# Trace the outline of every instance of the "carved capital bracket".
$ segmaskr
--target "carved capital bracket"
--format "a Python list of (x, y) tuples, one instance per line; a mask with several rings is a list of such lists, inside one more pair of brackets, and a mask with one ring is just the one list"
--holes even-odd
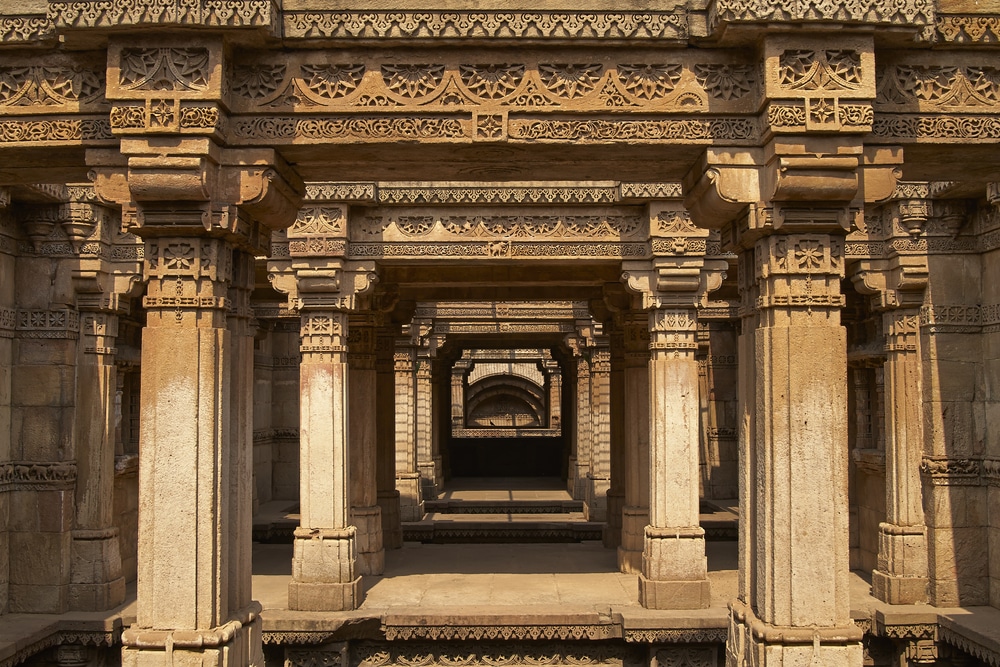
[(344, 312), (354, 312), (372, 309), (375, 286), (380, 280), (373, 262), (334, 262), (327, 266), (292, 266), (291, 276), (278, 274), (278, 278), (272, 280), (276, 287), (289, 294), (289, 305), (292, 310), (304, 311), (317, 309)]
[(622, 282), (631, 296), (633, 309), (647, 310), (666, 307), (699, 307), (707, 304), (707, 295), (721, 286), (726, 277), (728, 261), (720, 259), (707, 259), (703, 257), (656, 258), (653, 262), (623, 262)]
[(270, 231), (291, 226), (298, 215), (305, 185), (272, 149), (223, 149), (207, 139), (193, 137), (164, 145), (149, 139), (123, 141), (121, 151), (91, 149), (87, 155), (96, 194), (103, 202), (120, 205), (123, 213), (123, 227), (143, 237), (168, 236), (213, 236), (225, 238), (258, 254), (269, 253)]

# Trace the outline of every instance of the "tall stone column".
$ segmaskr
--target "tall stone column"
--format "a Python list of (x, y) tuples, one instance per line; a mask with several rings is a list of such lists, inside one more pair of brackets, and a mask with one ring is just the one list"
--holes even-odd
[(400, 518), (405, 522), (422, 520), (424, 513), (424, 509), (420, 483), (421, 476), (417, 466), (415, 361), (415, 349), (410, 338), (399, 338), (396, 342), (394, 357), (395, 387), (395, 470), (396, 488), (400, 495)]
[(377, 501), (381, 511), (383, 548), (401, 548), (403, 540), (400, 513), (400, 494), (396, 487), (396, 456), (395, 441), (396, 435), (394, 350), (395, 346), (395, 335), (385, 325), (376, 331), (376, 455)]
[[(254, 254), (241, 249), (231, 251), (231, 274), (228, 293), (229, 306), (226, 323), (231, 335), (232, 352), (231, 367), (231, 407), (230, 412), (232, 443), (229, 452), (231, 473), (229, 477), (229, 517), (240, 535), (252, 535), (253, 479), (253, 443), (254, 327), (250, 305), (250, 296), (255, 284)], [(234, 540), (229, 543), (230, 581), (230, 603), (234, 609), (252, 597), (252, 568), (251, 551), (240, 541)]]
[(435, 460), (434, 443), (433, 366), (432, 350), (425, 343), (416, 347), (416, 357), (414, 363), (414, 375), (415, 439), (417, 468), (420, 474), (421, 498), (425, 500), (437, 498), (439, 491), (437, 469), (438, 465)]
[(927, 223), (933, 213), (927, 183), (900, 182), (894, 193), (899, 199), (879, 208), (878, 212), (888, 224), (887, 258), (860, 262), (858, 270), (852, 278), (858, 291), (869, 295), (872, 310), (881, 311), (885, 358), (882, 370), (883, 390), (876, 403), (880, 413), (874, 417), (873, 427), (881, 431), (885, 444), (885, 521), (880, 525), (877, 563), (872, 575), (873, 594), (880, 600), (894, 604), (924, 603), (928, 597), (928, 543), (920, 472), (924, 445), (924, 418), (923, 355), (921, 350), (920, 313), (928, 283), (928, 259), (925, 247), (912, 243), (913, 236), (928, 233)]
[(611, 365), (607, 336), (596, 338), (591, 354), (590, 410), (591, 420), (591, 463), (587, 478), (585, 512), (588, 521), (607, 521), (607, 495), (610, 489), (611, 477), (610, 381)]
[(873, 594), (879, 599), (892, 604), (911, 604), (924, 602), (927, 598), (927, 545), (922, 502), (920, 470), (923, 444), (923, 415), (919, 342), (919, 308), (900, 308), (883, 313), (886, 359), (883, 373), (885, 389), (886, 521), (879, 526), (879, 545), (878, 564), (872, 575)]
[(690, 307), (655, 308), (649, 312), (650, 350), (649, 372), (650, 436), (649, 472), (650, 520), (646, 529), (639, 588), (641, 605), (648, 608), (704, 608), (710, 605), (704, 530), (699, 526), (699, 450), (700, 434), (696, 329), (697, 325), (696, 310), (693, 303)]
[(465, 378), (470, 366), (470, 362), (465, 359), (458, 359), (452, 367), (451, 376), (451, 423), (450, 427), (452, 430), (465, 428)]
[(115, 526), (113, 512), (114, 489), (115, 423), (115, 401), (118, 381), (115, 361), (118, 318), (114, 303), (106, 302), (107, 308), (101, 308), (101, 298), (93, 310), (82, 305), (80, 354), (77, 367), (76, 428), (74, 436), (78, 471), (75, 527), (72, 533), (73, 538), (69, 596), (70, 609), (91, 611), (112, 608), (124, 602), (125, 590), (118, 530)]
[(447, 446), (447, 440), (450, 436), (450, 388), (449, 383), (450, 373), (445, 360), (435, 356), (431, 363), (431, 445), (434, 478), (436, 493), (440, 493), (444, 483), (444, 451)]
[(351, 315), (348, 348), (350, 410), (348, 416), (348, 436), (350, 451), (350, 469), (351, 524), (357, 528), (357, 574), (377, 575), (382, 573), (384, 566), (381, 513), (377, 500), (376, 456), (377, 420), (378, 407), (374, 320), (371, 314)]
[[(749, 530), (750, 551), (740, 556), (751, 569), (741, 585), (749, 588), (749, 606), (738, 600), (731, 603), (733, 628), (729, 643), (730, 664), (737, 664), (751, 653), (760, 664), (802, 664), (820, 659), (824, 664), (861, 664), (860, 630), (851, 622), (848, 583), (846, 333), (840, 322), (840, 281), (843, 275), (843, 221), (846, 211), (805, 209), (779, 212), (786, 218), (781, 233), (773, 232), (748, 242), (740, 267), (754, 270), (757, 281), (758, 325), (753, 336), (752, 360), (740, 358), (755, 366), (753, 444), (748, 453), (751, 467), (741, 464), (742, 480), (750, 485), (748, 508), (742, 519), (754, 523)], [(741, 355), (751, 351), (741, 346)]]
[(645, 312), (628, 312), (623, 315), (624, 349), (623, 407), (624, 425), (624, 505), (622, 511), (622, 530), (621, 543), (618, 549), (618, 564), (622, 572), (639, 574), (642, 570), (642, 560), (645, 543), (645, 529), (649, 522), (650, 478), (650, 435), (649, 340), (648, 317)]
[(322, 298), (315, 308), (303, 303), (301, 321), (300, 412), (300, 524), (294, 534), (292, 580), (289, 586), (289, 608), (299, 610), (347, 610), (356, 608), (361, 602), (360, 576), (357, 567), (357, 530), (350, 523), (350, 465), (347, 343), (349, 322), (347, 312), (326, 306)]
[(162, 665), (164, 653), (190, 653), (201, 661), (208, 652), (219, 665), (244, 665), (260, 661), (260, 605), (250, 599), (249, 576), (249, 562), (250, 539), (249, 522), (241, 522), (234, 512), (236, 505), (250, 506), (249, 469), (236, 469), (237, 449), (250, 447), (234, 429), (234, 376), (239, 377), (240, 356), (227, 320), (229, 285), (233, 276), (233, 243), (217, 238), (158, 236), (146, 240), (145, 253), (148, 284), (145, 300), (146, 320), (142, 338), (142, 389), (143, 423), (140, 438), (140, 494), (143, 504), (139, 522), (137, 623), (123, 633), (123, 665)]
[[(218, 143), (228, 122), (224, 78), (227, 50), (220, 35), (198, 39), (196, 45), (159, 37), (144, 46), (160, 72), (155, 87), (136, 83), (146, 70), (135, 57), (135, 40), (109, 36), (106, 95), (116, 119), (129, 116), (134, 122), (113, 123), (121, 140), (118, 148), (89, 148), (86, 155), (98, 199), (122, 205), (122, 225), (143, 239), (146, 321), (142, 336), (142, 421), (139, 469), (140, 495), (136, 624), (122, 634), (122, 664), (127, 667), (202, 662), (221, 666), (262, 664), (260, 605), (251, 599), (250, 570), (252, 355), (246, 298), (253, 282), (252, 257), (269, 254), (271, 231), (293, 224), (305, 185), (272, 149), (233, 149)], [(194, 115), (198, 120), (183, 124), (180, 118)]]
[(568, 479), (568, 490), (574, 499), (586, 501), (588, 481), (591, 463), (591, 446), (592, 426), (591, 403), (591, 382), (590, 361), (588, 357), (585, 338), (576, 337), (573, 360), (575, 366), (574, 415), (572, 451)]
[(548, 418), (546, 423), (546, 427), (553, 430), (562, 428), (562, 417), (561, 413), (562, 399), (562, 371), (557, 361), (549, 359), (542, 363), (546, 380), (547, 414)]
[(625, 471), (627, 467), (625, 435), (624, 395), (625, 359), (624, 336), (620, 328), (616, 327), (610, 332), (609, 360), (610, 364), (609, 385), (609, 417), (610, 486), (607, 493), (607, 524), (602, 533), (602, 540), (605, 547), (617, 549), (621, 545), (623, 511), (625, 503)]

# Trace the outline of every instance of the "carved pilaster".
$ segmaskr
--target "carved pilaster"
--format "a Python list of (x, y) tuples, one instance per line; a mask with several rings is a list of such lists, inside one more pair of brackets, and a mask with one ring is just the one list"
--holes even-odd
[(607, 503), (608, 522), (603, 532), (602, 540), (605, 547), (616, 549), (621, 546), (623, 511), (625, 504), (625, 476), (627, 467), (625, 433), (624, 391), (625, 387), (625, 353), (624, 332), (617, 326), (611, 326), (609, 333), (609, 355), (610, 359), (609, 392), (609, 415), (610, 487), (607, 493)]
[(627, 312), (622, 315), (620, 322), (624, 340), (624, 390), (623, 394), (624, 424), (624, 504), (622, 512), (622, 528), (621, 543), (618, 549), (618, 563), (621, 571), (627, 573), (641, 573), (645, 531), (649, 521), (650, 477), (649, 473), (650, 403), (649, 380), (649, 340), (648, 315), (643, 312)]
[(395, 486), (396, 463), (395, 384), (395, 367), (394, 363), (395, 333), (388, 325), (384, 324), (376, 330), (376, 467), (377, 501), (381, 511), (383, 548), (401, 548), (403, 540), (400, 513), (400, 495)]
[(594, 345), (590, 354), (591, 428), (591, 465), (588, 473), (585, 508), (585, 514), (589, 521), (607, 521), (607, 494), (610, 488), (611, 477), (610, 396), (610, 380), (611, 366), (608, 336), (599, 336), (594, 338)]
[(359, 574), (378, 575), (384, 570), (384, 552), (382, 538), (381, 511), (377, 503), (376, 459), (377, 397), (375, 318), (370, 312), (351, 315), (349, 324), (348, 349), (350, 412), (348, 418), (349, 425), (351, 522), (357, 529), (358, 554), (357, 569)]
[(396, 463), (395, 467), (396, 487), (400, 495), (400, 515), (402, 521), (418, 521), (423, 518), (424, 508), (420, 485), (420, 473), (417, 466), (416, 413), (416, 389), (415, 380), (416, 350), (411, 337), (396, 338), (394, 357), (395, 389), (395, 449)]
[[(125, 595), (125, 580), (122, 573), (119, 537), (113, 517), (115, 436), (115, 401), (118, 388), (118, 374), (115, 361), (118, 326), (117, 296), (108, 275), (82, 275), (78, 273), (76, 284), (79, 292), (78, 303), (81, 309), (80, 352), (77, 368), (75, 426), (76, 457), (81, 471), (77, 486), (76, 521), (73, 538), (69, 596), (70, 608), (79, 610), (110, 609), (122, 603)], [(112, 298), (102, 298), (105, 287), (109, 289)]]

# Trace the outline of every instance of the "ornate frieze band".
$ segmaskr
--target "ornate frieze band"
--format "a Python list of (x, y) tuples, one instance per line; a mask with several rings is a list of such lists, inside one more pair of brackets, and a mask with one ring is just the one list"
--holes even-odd
[(479, 116), (529, 110), (652, 111), (736, 113), (755, 112), (760, 89), (754, 68), (726, 52), (693, 56), (680, 51), (650, 63), (648, 53), (618, 50), (612, 63), (602, 62), (591, 53), (562, 54), (556, 63), (525, 52), (518, 58), (489, 63), (479, 52), (440, 58), (436, 63), (374, 60), (369, 54), (344, 52), (332, 59), (328, 51), (285, 53), (278, 60), (272, 53), (242, 54), (232, 72), (231, 106), (236, 114), (288, 111), (331, 112), (347, 110), (384, 111), (456, 111), (456, 107), (475, 108)]
[(770, 0), (716, 0), (709, 5), (709, 28), (714, 30), (721, 24), (789, 22), (846, 23), (880, 24), (911, 27), (929, 26), (934, 23), (934, 2), (930, 0), (835, 0), (831, 2), (819, 2), (815, 0), (785, 0), (781, 2)]
[(0, 491), (39, 490), (69, 488), (76, 482), (77, 470), (74, 462), (12, 462), (0, 464)]
[(286, 39), (367, 40), (377, 39), (418, 40), (540, 40), (549, 41), (572, 40), (576, 43), (582, 40), (612, 40), (616, 41), (685, 40), (689, 35), (687, 11), (681, 7), (670, 11), (629, 12), (519, 11), (396, 11), (390, 12), (368, 11), (295, 11), (284, 13), (284, 35)]
[(445, 641), (494, 641), (541, 640), (603, 640), (621, 637), (621, 627), (615, 624), (609, 624), (533, 625), (513, 625), (495, 624), (473, 625), (384, 625), (385, 638), (389, 641), (402, 641), (427, 640), (436, 642)]
[(126, 28), (139, 25), (162, 25), (166, 24), (277, 29), (280, 24), (279, 4), (271, 0), (147, 0), (141, 2), (128, 2), (121, 0), (84, 0), (72, 2), (54, 2), (49, 4), (48, 17), (55, 27), (62, 30), (77, 28)]
[(633, 201), (678, 199), (683, 196), (680, 182), (636, 183), (612, 183), (598, 182), (578, 185), (544, 184), (521, 184), (504, 182), (488, 183), (433, 183), (419, 184), (330, 182), (307, 184), (306, 201), (375, 203), (387, 205), (442, 204), (500, 204), (515, 205), (558, 204), (616, 204)]

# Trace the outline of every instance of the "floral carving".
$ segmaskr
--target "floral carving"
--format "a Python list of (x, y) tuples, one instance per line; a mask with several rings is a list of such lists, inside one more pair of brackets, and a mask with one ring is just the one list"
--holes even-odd
[(365, 69), (365, 65), (349, 64), (337, 64), (333, 65), (319, 64), (303, 64), (301, 68), (304, 86), (319, 98), (330, 100), (344, 97), (355, 91), (363, 79)]
[(444, 77), (445, 65), (409, 64), (399, 65), (382, 65), (381, 69), (383, 78), (387, 87), (393, 92), (403, 97), (410, 98), (422, 97), (439, 87)]
[(283, 64), (256, 64), (247, 66), (236, 67), (233, 75), (232, 90), (237, 94), (256, 100), (266, 98), (278, 90), (284, 78), (287, 67)]
[(77, 67), (37, 66), (0, 66), (0, 105), (17, 106), (31, 106), (54, 105), (85, 101), (93, 101), (99, 99), (104, 89), (103, 72)]
[(626, 90), (637, 98), (650, 100), (662, 97), (672, 92), (681, 78), (682, 66), (675, 64), (653, 64), (651, 65), (618, 65), (617, 69)]
[(778, 78), (782, 84), (792, 89), (809, 90), (855, 90), (861, 85), (861, 61), (859, 53), (852, 50), (827, 50), (818, 52), (810, 50), (786, 50), (779, 58)]
[(694, 73), (697, 81), (712, 98), (729, 101), (741, 98), (751, 91), (753, 84), (752, 67), (743, 65), (713, 64), (700, 64), (694, 66)]
[(121, 50), (120, 63), (119, 83), (127, 88), (134, 90), (202, 90), (208, 87), (209, 51), (205, 48), (125, 48)]
[(467, 88), (479, 97), (486, 99), (498, 99), (509, 95), (515, 91), (520, 84), (525, 74), (525, 66), (521, 64), (481, 64), (477, 65), (459, 65), (460, 77)]
[(538, 69), (540, 78), (546, 89), (558, 96), (570, 99), (581, 97), (593, 91), (597, 84), (601, 79), (603, 67), (599, 64), (539, 64)]
[(322, 235), (343, 233), (344, 209), (337, 207), (318, 207), (308, 207), (301, 209), (289, 232), (293, 234), (317, 234)]
[(879, 102), (893, 104), (904, 104), (911, 101), (918, 101), (940, 106), (995, 106), (1000, 100), (1000, 69), (986, 66), (941, 66), (897, 65), (884, 77), (879, 92)]

